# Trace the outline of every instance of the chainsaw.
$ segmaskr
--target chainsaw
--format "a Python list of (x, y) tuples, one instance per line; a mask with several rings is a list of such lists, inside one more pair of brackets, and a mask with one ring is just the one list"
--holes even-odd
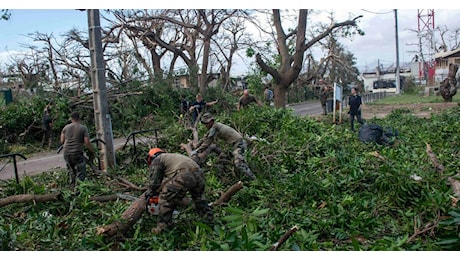
[[(146, 195), (146, 209), (147, 213), (151, 214), (156, 216), (159, 215), (159, 196), (150, 196)], [(174, 210), (172, 214), (173, 214), (173, 217), (177, 216), (180, 212), (178, 210)]]
[(149, 214), (154, 215), (158, 215), (159, 213), (159, 197), (157, 196), (147, 196), (146, 199), (146, 210)]

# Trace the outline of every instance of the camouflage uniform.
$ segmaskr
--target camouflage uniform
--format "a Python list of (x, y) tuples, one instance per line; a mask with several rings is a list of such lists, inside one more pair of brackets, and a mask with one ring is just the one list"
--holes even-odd
[(158, 223), (156, 228), (152, 229), (152, 232), (157, 233), (172, 225), (172, 216), (175, 209), (185, 196), (187, 191), (190, 192), (197, 214), (201, 217), (205, 217), (208, 222), (213, 221), (213, 215), (212, 210), (204, 196), (205, 186), (205, 181), (204, 174), (197, 163), (185, 155), (172, 153), (161, 153), (151, 161), (149, 170), (151, 174), (150, 177), (149, 190), (146, 194), (155, 195), (159, 193), (159, 208)]
[[(197, 155), (207, 150), (218, 139), (223, 139), (227, 143), (232, 145), (232, 154), (234, 158), (233, 162), (236, 168), (240, 171), (245, 174), (252, 179), (256, 178), (247, 164), (244, 155), (247, 148), (247, 144), (243, 137), (234, 129), (224, 124), (217, 122), (213, 122), (212, 126), (209, 130), (206, 136), (199, 142), (198, 147), (193, 153), (191, 157), (197, 161)], [(204, 120), (206, 120), (206, 113), (203, 117)]]

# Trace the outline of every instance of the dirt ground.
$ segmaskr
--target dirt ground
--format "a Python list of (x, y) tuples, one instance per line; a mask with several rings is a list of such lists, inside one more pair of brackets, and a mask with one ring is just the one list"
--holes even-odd
[(362, 107), (362, 117), (365, 119), (379, 118), (383, 118), (390, 113), (393, 109), (408, 109), (414, 115), (418, 117), (425, 118), (430, 118), (432, 113), (436, 114), (446, 109), (457, 107), (459, 103), (453, 102), (447, 103), (427, 103), (411, 104), (389, 105), (381, 105), (367, 104)]

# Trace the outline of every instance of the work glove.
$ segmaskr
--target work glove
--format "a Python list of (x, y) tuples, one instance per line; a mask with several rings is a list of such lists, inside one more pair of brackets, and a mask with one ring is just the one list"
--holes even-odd
[(149, 188), (149, 189), (146, 193), (145, 195), (147, 199), (149, 197), (159, 196), (159, 193), (160, 185), (154, 185)]

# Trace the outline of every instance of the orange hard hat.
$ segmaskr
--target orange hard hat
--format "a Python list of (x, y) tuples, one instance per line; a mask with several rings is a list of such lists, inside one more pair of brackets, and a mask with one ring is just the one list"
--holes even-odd
[(152, 158), (153, 158), (160, 154), (161, 153), (162, 153), (166, 152), (159, 148), (152, 148), (149, 152), (147, 158), (148, 156), (147, 161), (148, 159), (148, 165), (150, 165), (152, 160)]
[(153, 157), (154, 155), (160, 152), (164, 152), (162, 149), (158, 148), (153, 148), (149, 151), (148, 155), (149, 153), (149, 156)]

